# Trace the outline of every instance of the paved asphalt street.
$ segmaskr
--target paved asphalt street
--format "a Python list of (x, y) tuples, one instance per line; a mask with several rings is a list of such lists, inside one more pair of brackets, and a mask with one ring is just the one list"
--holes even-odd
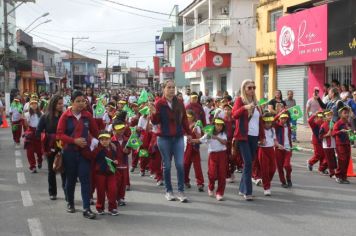
[[(198, 193), (196, 186), (185, 192), (190, 199), (190, 203), (170, 202), (165, 201), (163, 187), (157, 187), (150, 177), (140, 177), (137, 172), (131, 176), (132, 190), (127, 195), (127, 206), (119, 208), (119, 216), (98, 216), (96, 220), (90, 220), (83, 218), (81, 212), (73, 214), (66, 213), (62, 190), (59, 193), (58, 201), (49, 201), (47, 190), (47, 172), (45, 162), (43, 169), (37, 174), (31, 174), (28, 170), (24, 150), (15, 148), (11, 139), (9, 129), (1, 129), (0, 134), (0, 236), (41, 235), (53, 236), (58, 235), (74, 236), (91, 235), (101, 236), (122, 235), (196, 235), (251, 235), (255, 236), (298, 235), (326, 236), (331, 235), (355, 235), (356, 229), (355, 221), (356, 217), (356, 178), (351, 180), (351, 185), (340, 185), (328, 177), (321, 176), (316, 172), (307, 172), (305, 165), (308, 156), (301, 153), (294, 153), (292, 178), (294, 185), (292, 189), (281, 189), (276, 174), (272, 187), (272, 197), (264, 197), (262, 188), (254, 187), (255, 202), (247, 202), (237, 195), (237, 183), (227, 184), (226, 201), (218, 202), (213, 198), (209, 198), (206, 193)], [(80, 193), (80, 188), (78, 183), (76, 194), (76, 208), (81, 210)], [(204, 174), (207, 166), (206, 148), (202, 149)]]

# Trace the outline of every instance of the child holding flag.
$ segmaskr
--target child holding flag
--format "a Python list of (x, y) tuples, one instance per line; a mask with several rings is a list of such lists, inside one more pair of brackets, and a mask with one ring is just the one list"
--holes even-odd
[(104, 130), (100, 132), (98, 138), (100, 142), (98, 146), (94, 151), (95, 161), (95, 178), (97, 195), (96, 208), (99, 215), (105, 214), (104, 210), (105, 208), (105, 196), (108, 200), (108, 207), (109, 213), (113, 216), (118, 215), (116, 197), (117, 192), (116, 171), (116, 167), (119, 163), (115, 145), (111, 145), (111, 136), (109, 132)]
[(336, 145), (335, 140), (335, 138), (331, 135), (332, 129), (334, 125), (332, 121), (333, 113), (331, 110), (325, 110), (324, 112), (324, 116), (325, 118), (320, 130), (319, 134), (321, 139), (322, 139), (322, 145), (324, 153), (324, 156), (327, 162), (329, 171), (329, 175), (331, 178), (336, 176), (335, 175), (335, 170), (337, 165), (336, 161), (335, 152)]
[(219, 118), (214, 118), (214, 124), (213, 129), (205, 130), (205, 134), (202, 138), (198, 139), (192, 140), (192, 143), (208, 143), (208, 151), (209, 155), (208, 160), (208, 176), (209, 180), (208, 191), (208, 195), (212, 198), (214, 195), (215, 181), (218, 180), (218, 185), (216, 193), (216, 198), (219, 202), (223, 200), (224, 193), (226, 185), (226, 173), (227, 159), (228, 159), (226, 150), (227, 138), (225, 131), (225, 125), (223, 120)]
[(291, 175), (292, 169), (291, 162), (292, 152), (291, 129), (289, 121), (289, 114), (286, 112), (282, 112), (284, 113), (278, 114), (275, 118), (276, 122), (275, 124), (275, 128), (277, 140), (279, 145), (275, 152), (276, 152), (276, 162), (281, 185), (284, 188), (292, 187)]
[(322, 140), (320, 137), (320, 129), (323, 122), (323, 112), (320, 111), (311, 116), (308, 120), (309, 125), (312, 130), (313, 135), (312, 136), (312, 142), (314, 150), (314, 154), (312, 158), (308, 160), (307, 165), (309, 171), (313, 171), (313, 165), (317, 162), (319, 161), (319, 173), (323, 175), (327, 175), (329, 174), (327, 170), (327, 163), (324, 157), (324, 153), (322, 144)]
[[(199, 144), (187, 143), (186, 149), (184, 155), (184, 168), (185, 184), (186, 188), (191, 188), (191, 186), (189, 176), (190, 169), (192, 164), (194, 169), (197, 184), (199, 193), (200, 192), (204, 192), (204, 179), (202, 170), (201, 165), (201, 160), (200, 153)], [(192, 110), (187, 110), (186, 112), (189, 126), (192, 131), (192, 137), (193, 139), (197, 139), (201, 138), (201, 128), (202, 124), (200, 120), (196, 122), (196, 117), (194, 111)]]
[(351, 156), (351, 148), (348, 133), (350, 130), (350, 126), (348, 122), (349, 118), (350, 108), (346, 106), (340, 101), (337, 106), (338, 113), (340, 118), (334, 125), (332, 132), (332, 136), (335, 137), (336, 145), (336, 151), (338, 159), (338, 166), (335, 173), (336, 177), (336, 182), (340, 184), (347, 184), (351, 183), (347, 179), (347, 170)]

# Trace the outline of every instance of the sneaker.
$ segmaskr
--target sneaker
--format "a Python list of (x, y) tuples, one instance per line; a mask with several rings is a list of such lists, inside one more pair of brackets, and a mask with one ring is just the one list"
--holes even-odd
[(209, 190), (208, 188), (208, 195), (209, 197), (213, 197), (214, 195), (214, 191), (213, 190)]
[(119, 206), (126, 206), (126, 204), (125, 199), (120, 199), (119, 202)]
[(342, 184), (343, 184), (343, 182), (340, 178), (336, 177), (335, 180), (337, 183)]
[(322, 170), (324, 171), (319, 171), (319, 174), (326, 176), (330, 175), (328, 174), (330, 173), (326, 170)]
[(31, 173), (34, 173), (32, 174), (36, 173), (37, 173), (37, 172), (36, 168), (32, 168), (31, 170), (30, 168)]
[(144, 171), (140, 171), (140, 176), (143, 177), (145, 176), (145, 172)]
[(130, 191), (131, 190), (130, 185), (127, 185), (126, 187), (126, 191)]
[(198, 191), (200, 192), (204, 192), (204, 185), (198, 185)]
[(243, 196), (246, 195), (241, 192), (239, 192), (238, 194), (239, 196)]
[(267, 196), (271, 196), (271, 190), (269, 189), (265, 190), (264, 191), (264, 195)]
[(175, 201), (176, 199), (173, 193), (174, 192), (167, 192), (165, 195), (166, 199), (169, 201)]
[(85, 218), (90, 219), (95, 219), (96, 218), (96, 214), (91, 211), (90, 209), (86, 209), (85, 211), (84, 209), (83, 215)]
[(158, 180), (160, 181), (157, 181), (157, 186), (163, 186), (164, 185), (162, 180)]
[(262, 179), (256, 179), (255, 182), (256, 186), (262, 186)]
[(281, 186), (283, 188), (288, 188), (288, 184), (284, 183), (282, 183)]
[(349, 181), (345, 179), (346, 180), (342, 180), (343, 184), (350, 184), (350, 181)]
[(135, 171), (135, 167), (131, 167), (130, 170), (131, 174), (132, 173)]
[(190, 183), (186, 183), (185, 186), (188, 190), (189, 189), (191, 188), (191, 184)]
[(150, 178), (155, 179), (156, 178), (154, 174), (152, 174), (151, 173)]
[(117, 210), (115, 209), (111, 210), (109, 212), (111, 216), (117, 216), (119, 214)]
[(105, 211), (101, 209), (99, 209), (98, 211), (97, 209), (97, 214), (100, 215), (104, 215), (105, 213)]
[(243, 172), (242, 169), (237, 169), (237, 173), (242, 173)]
[(216, 200), (219, 201), (223, 201), (224, 199), (222, 195), (216, 195)]
[(184, 203), (188, 202), (188, 200), (184, 193), (185, 192), (178, 192), (177, 197), (180, 202)]
[(291, 181), (287, 181), (289, 182), (287, 184), (290, 189), (292, 186), (293, 186)]
[(90, 201), (90, 205), (95, 205), (95, 202), (93, 198), (91, 198)]
[(253, 196), (251, 195), (244, 195), (244, 199), (247, 201), (253, 201)]
[(50, 197), (50, 200), (56, 200), (58, 198), (54, 195), (50, 195), (49, 199)]
[(75, 213), (75, 209), (73, 205), (68, 204), (67, 206), (67, 210), (65, 210), (69, 213)]
[(38, 169), (42, 169), (42, 163), (41, 163), (39, 164), (38, 165)]
[(307, 161), (307, 168), (309, 171), (313, 171), (313, 166), (309, 164), (309, 161)]

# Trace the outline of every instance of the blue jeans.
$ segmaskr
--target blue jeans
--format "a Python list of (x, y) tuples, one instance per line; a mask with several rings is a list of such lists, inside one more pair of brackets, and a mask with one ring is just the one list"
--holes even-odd
[[(292, 131), (291, 133), (291, 137), (293, 141), (297, 140), (297, 136), (296, 131)], [(291, 125), (297, 127), (297, 121), (292, 119), (291, 121)]]
[(69, 205), (74, 206), (74, 199), (75, 187), (78, 177), (79, 177), (81, 188), (81, 192), (83, 205), (83, 209), (90, 209), (90, 161), (81, 156), (78, 151), (63, 151), (63, 161), (66, 178), (65, 188), (67, 200)]
[(246, 141), (238, 141), (237, 144), (244, 162), (244, 166), (239, 189), (240, 192), (246, 195), (252, 195), (252, 179), (251, 181), (252, 173), (252, 164), (257, 155), (257, 151), (258, 137), (256, 136), (248, 136), (248, 140)]
[(183, 135), (179, 137), (158, 137), (157, 141), (158, 147), (162, 157), (163, 164), (164, 180), (165, 184), (166, 192), (173, 192), (171, 181), (171, 165), (172, 157), (174, 157), (175, 164), (177, 172), (178, 186), (178, 192), (184, 192), (184, 140)]

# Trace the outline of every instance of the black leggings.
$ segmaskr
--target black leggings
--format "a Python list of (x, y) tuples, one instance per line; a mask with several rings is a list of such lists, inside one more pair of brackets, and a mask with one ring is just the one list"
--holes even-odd
[[(51, 152), (47, 157), (48, 169), (48, 181), (49, 189), (48, 187), (49, 195), (52, 196), (57, 196), (57, 187), (56, 178), (56, 174), (53, 169), (53, 165), (55, 157), (55, 153)], [(62, 184), (62, 188), (64, 192), (65, 197), (66, 196), (65, 191), (65, 185), (66, 177), (64, 173), (61, 174)]]

